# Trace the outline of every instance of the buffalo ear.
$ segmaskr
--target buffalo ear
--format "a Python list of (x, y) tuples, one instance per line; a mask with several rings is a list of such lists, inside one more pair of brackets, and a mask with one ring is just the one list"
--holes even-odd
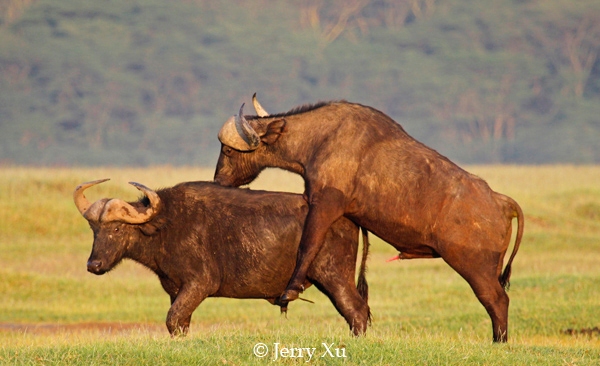
[(167, 221), (166, 218), (162, 217), (158, 217), (148, 222), (141, 225), (139, 225), (139, 228), (142, 233), (147, 236), (151, 236), (156, 234), (165, 225)]
[(261, 141), (267, 145), (275, 143), (281, 135), (281, 134), (285, 132), (286, 121), (283, 119), (279, 120), (276, 120), (268, 124), (265, 134), (261, 136)]

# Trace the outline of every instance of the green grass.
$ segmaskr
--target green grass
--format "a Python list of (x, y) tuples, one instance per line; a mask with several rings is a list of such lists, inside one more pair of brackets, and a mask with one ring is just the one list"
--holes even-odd
[[(317, 348), (309, 364), (479, 364), (592, 365), (600, 363), (600, 333), (579, 331), (600, 326), (600, 183), (600, 167), (580, 166), (472, 166), (467, 169), (485, 178), (493, 189), (507, 194), (519, 201), (526, 215), (525, 237), (515, 261), (510, 291), (509, 344), (492, 345), (490, 320), (464, 280), (440, 260), (384, 261), (395, 254), (393, 248), (374, 237), (369, 263), (370, 305), (375, 319), (366, 337), (354, 339), (328, 300), (312, 287), (303, 295), (316, 303), (292, 302), (287, 318), (279, 314), (279, 309), (261, 300), (207, 299), (194, 313), (189, 337), (171, 340), (163, 323), (170, 303), (154, 275), (135, 263), (126, 262), (105, 276), (92, 276), (84, 267), (92, 245), (92, 233), (72, 202), (72, 191), (78, 183), (111, 176), (112, 180), (85, 193), (92, 200), (108, 196), (135, 200), (139, 192), (126, 183), (133, 180), (157, 188), (188, 180), (209, 180), (214, 172), (210, 169), (164, 167), (143, 169), (89, 168), (70, 169), (0, 167), (0, 364), (303, 364), (306, 359), (273, 359), (275, 343), (280, 346)], [(251, 188), (303, 191), (301, 178), (268, 170)], [(346, 357), (318, 357), (326, 351), (322, 344), (345, 351)], [(252, 348), (260, 342), (270, 347), (266, 358), (255, 357)], [(570, 328), (576, 334), (565, 334)]]

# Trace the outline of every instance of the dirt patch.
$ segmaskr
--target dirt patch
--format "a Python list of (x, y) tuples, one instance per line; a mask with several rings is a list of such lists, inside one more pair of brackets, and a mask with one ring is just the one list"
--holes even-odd
[(151, 333), (160, 332), (168, 334), (166, 327), (154, 324), (134, 323), (102, 322), (88, 322), (84, 323), (72, 323), (68, 324), (52, 323), (0, 323), (0, 332), (11, 332), (35, 334), (70, 333), (93, 333), (112, 334), (135, 333), (133, 332)]

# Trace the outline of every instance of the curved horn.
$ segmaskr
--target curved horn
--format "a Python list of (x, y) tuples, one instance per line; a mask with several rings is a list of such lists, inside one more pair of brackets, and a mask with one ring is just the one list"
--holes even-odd
[(218, 135), (219, 140), (224, 144), (240, 151), (251, 151), (257, 149), (260, 143), (260, 137), (247, 121), (243, 115), (243, 111), (244, 103), (240, 108), (239, 114), (228, 119), (222, 127)]
[(247, 141), (249, 146), (250, 150), (254, 150), (259, 146), (260, 142), (260, 138), (254, 129), (250, 125), (245, 118), (243, 112), (243, 108), (245, 104), (244, 102), (240, 108), (239, 113), (235, 121), (237, 126), (242, 130)]
[(122, 221), (131, 224), (141, 224), (150, 221), (160, 210), (161, 201), (157, 193), (149, 188), (139, 183), (133, 182), (128, 183), (132, 185), (145, 194), (148, 198), (150, 202), (150, 207), (137, 208), (130, 204), (120, 199), (113, 199), (107, 202), (103, 214), (101, 215), (102, 221)]
[(256, 94), (257, 93), (254, 93), (252, 98), (252, 102), (256, 112), (259, 117), (267, 117), (270, 115), (269, 114), (260, 104), (257, 99)]
[(160, 198), (157, 193), (153, 190), (139, 183), (135, 182), (130, 182), (128, 183), (132, 185), (145, 194), (148, 198), (150, 202), (151, 207), (150, 208), (155, 211), (158, 211), (160, 207), (161, 202)]
[(97, 180), (83, 183), (77, 186), (73, 194), (74, 202), (80, 213), (84, 215), (92, 205), (87, 199), (83, 193), (86, 189), (90, 187), (104, 182), (109, 180), (108, 178), (106, 179)]

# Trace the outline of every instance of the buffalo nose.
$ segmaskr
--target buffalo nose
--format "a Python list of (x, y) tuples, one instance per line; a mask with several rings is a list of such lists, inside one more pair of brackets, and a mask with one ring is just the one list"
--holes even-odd
[(98, 260), (89, 260), (87, 264), (87, 271), (96, 274), (102, 273), (100, 269), (102, 265), (102, 261)]

